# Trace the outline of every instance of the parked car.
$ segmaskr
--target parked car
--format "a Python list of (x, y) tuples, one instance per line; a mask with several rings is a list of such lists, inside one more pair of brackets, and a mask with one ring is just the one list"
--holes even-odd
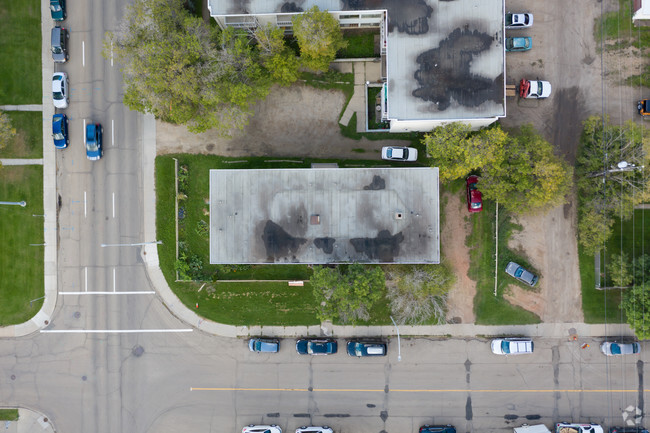
[(54, 114), (52, 121), (52, 135), (54, 143), (55, 148), (62, 149), (66, 148), (69, 144), (68, 125), (68, 117), (64, 114)]
[(103, 155), (103, 142), (102, 144), (103, 129), (100, 123), (95, 124), (91, 123), (91, 124), (86, 125), (86, 152), (88, 160), (99, 160)]
[(55, 21), (64, 21), (67, 15), (66, 11), (65, 0), (50, 0), (50, 4), (51, 18)]
[(332, 339), (299, 339), (296, 343), (296, 350), (298, 354), (321, 355), (326, 355), (333, 354), (337, 353), (338, 346), (336, 340)]
[(648, 106), (648, 99), (644, 99), (639, 101), (638, 100), (637, 107), (638, 113), (644, 117), (650, 115), (650, 106)]
[(478, 177), (474, 175), (471, 175), (466, 180), (467, 205), (469, 213), (473, 213), (482, 211), (482, 193), (477, 189), (476, 185), (478, 182)]
[(505, 272), (509, 275), (515, 278), (532, 287), (534, 287), (538, 281), (539, 277), (535, 275), (521, 266), (514, 262), (509, 262), (505, 268)]
[(282, 429), (276, 425), (256, 425), (250, 424), (252, 425), (247, 426), (242, 429), (242, 433), (282, 433)]
[(603, 433), (603, 429), (600, 425), (596, 424), (588, 424), (572, 423), (562, 422), (556, 424), (556, 433)]
[(69, 37), (69, 33), (66, 29), (62, 27), (56, 26), (51, 31), (51, 49), (53, 61), (56, 63), (65, 63), (69, 57), (67, 47), (67, 40)]
[(635, 354), (639, 353), (641, 348), (639, 342), (626, 343), (622, 343), (606, 341), (600, 344), (600, 348), (602, 353), (608, 356), (613, 356)]
[(532, 37), (509, 37), (505, 39), (505, 50), (508, 52), (527, 51), (532, 48)]
[(635, 426), (633, 427), (627, 426), (625, 427), (610, 427), (609, 429), (609, 433), (649, 433), (648, 430), (641, 426)]
[(363, 357), (368, 356), (385, 356), (387, 352), (387, 343), (380, 341), (371, 341), (355, 340), (351, 340), (347, 342), (347, 352), (349, 356)]
[(279, 351), (279, 340), (275, 339), (255, 338), (251, 338), (248, 344), (250, 352), (260, 352), (275, 353)]
[(533, 353), (534, 349), (534, 344), (532, 340), (528, 338), (501, 338), (492, 340), (491, 345), (491, 349), (494, 354), (501, 355), (516, 355)]
[(519, 96), (522, 98), (531, 99), (541, 99), (546, 98), (550, 96), (552, 90), (550, 82), (546, 81), (521, 79), (519, 87)]
[(297, 429), (296, 429), (295, 433), (333, 433), (333, 431), (330, 427), (326, 426), (303, 426)]
[(419, 433), (456, 433), (456, 430), (454, 426), (450, 425), (441, 425), (435, 426), (429, 425), (425, 425), (421, 427), (420, 426)]
[(64, 109), (68, 107), (69, 100), (68, 91), (68, 79), (67, 74), (62, 72), (58, 72), (53, 74), (52, 81), (52, 85), (53, 103), (55, 108), (60, 108)]
[(409, 147), (386, 146), (382, 148), (382, 152), (381, 154), (383, 160), (400, 161), (408, 161), (410, 162), (417, 161), (418, 153), (417, 149)]
[(505, 29), (518, 29), (531, 27), (533, 24), (533, 15), (530, 13), (506, 13), (505, 18)]

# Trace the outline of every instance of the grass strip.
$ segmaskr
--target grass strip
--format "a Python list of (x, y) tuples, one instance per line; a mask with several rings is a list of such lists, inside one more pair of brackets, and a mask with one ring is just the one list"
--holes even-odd
[(26, 111), (8, 111), (4, 113), (11, 119), (11, 126), (16, 129), (16, 135), (12, 141), (4, 148), (0, 150), (0, 158), (42, 158), (43, 154), (43, 128), (42, 130), (43, 115), (41, 111), (34, 112)]

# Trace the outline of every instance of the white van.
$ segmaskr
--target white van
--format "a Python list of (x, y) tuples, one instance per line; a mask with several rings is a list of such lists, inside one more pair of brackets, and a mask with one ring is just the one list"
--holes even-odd
[(535, 425), (529, 425), (525, 424), (520, 427), (515, 427), (514, 429), (514, 433), (551, 433), (549, 429), (544, 425), (543, 424)]

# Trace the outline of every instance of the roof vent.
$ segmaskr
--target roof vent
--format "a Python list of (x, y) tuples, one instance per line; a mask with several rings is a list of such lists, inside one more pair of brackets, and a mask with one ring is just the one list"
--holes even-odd
[(318, 214), (312, 214), (310, 218), (310, 224), (313, 225), (320, 225), (320, 215)]
[(402, 212), (398, 212), (396, 213), (395, 214), (395, 219), (399, 220), (403, 219), (403, 214)]

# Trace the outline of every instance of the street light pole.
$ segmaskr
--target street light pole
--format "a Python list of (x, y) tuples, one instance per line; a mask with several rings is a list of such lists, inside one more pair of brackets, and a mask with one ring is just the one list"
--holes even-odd
[(643, 169), (645, 166), (636, 166), (635, 164), (629, 163), (626, 161), (622, 161), (617, 163), (615, 168), (613, 165), (610, 169), (605, 170), (601, 172), (591, 174), (587, 177), (594, 177), (603, 176), (610, 173), (630, 171), (637, 169)]
[(396, 323), (392, 317), (391, 315), (390, 318), (393, 323), (395, 327), (397, 332), (398, 344), (398, 362), (402, 361), (401, 360), (401, 343), (400, 338), (399, 329)]
[(26, 206), (26, 202), (25, 201), (15, 202), (4, 201), (0, 201), (0, 205), (18, 205), (22, 207), (24, 207)]
[(162, 240), (157, 240), (159, 241), (147, 242), (140, 243), (120, 244), (101, 244), (101, 247), (112, 247), (133, 246), (138, 246), (154, 244), (162, 244)]

